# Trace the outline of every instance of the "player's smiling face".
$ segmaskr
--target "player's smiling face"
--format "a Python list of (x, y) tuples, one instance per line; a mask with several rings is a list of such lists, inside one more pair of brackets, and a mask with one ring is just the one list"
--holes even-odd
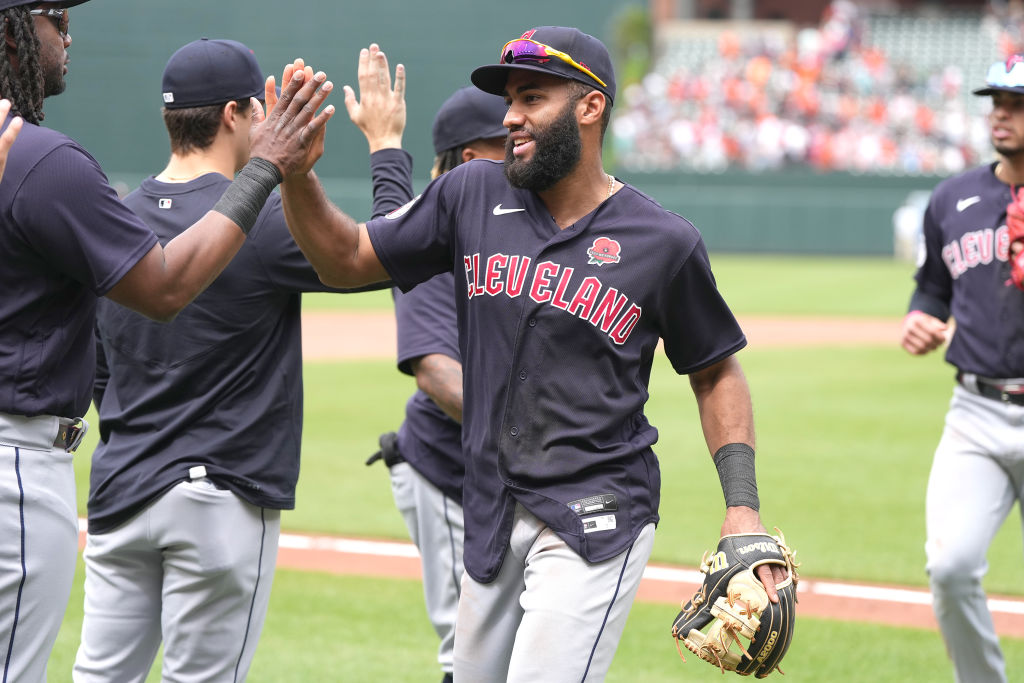
[(504, 122), (510, 133), (506, 141), (505, 172), (510, 183), (515, 187), (541, 192), (550, 188), (574, 169), (578, 163), (582, 152), (582, 144), (576, 113), (576, 101), (571, 100), (568, 82), (564, 79), (528, 71), (511, 71), (506, 85), (505, 98), (509, 106)]
[(992, 94), (993, 107), (989, 117), (991, 138), (993, 146), (997, 152), (1004, 156), (1013, 156), (1024, 153), (1024, 94), (1004, 91), (999, 91)]

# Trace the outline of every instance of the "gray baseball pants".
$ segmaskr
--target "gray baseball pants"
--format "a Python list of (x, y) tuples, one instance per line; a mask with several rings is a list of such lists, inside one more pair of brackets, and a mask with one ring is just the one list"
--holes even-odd
[(407, 462), (401, 462), (390, 468), (391, 485), (395, 502), (404, 519), (412, 541), (420, 551), (422, 568), (422, 580), (427, 613), (441, 641), (438, 652), (438, 661), (444, 674), (452, 672), (453, 651), (460, 585), (464, 571), (463, 554), (464, 532), (463, 509), (420, 474)]
[(458, 683), (596, 683), (603, 681), (614, 656), (655, 539), (654, 523), (647, 525), (628, 550), (604, 562), (589, 564), (539, 519), (517, 504), (509, 546), (497, 579), (487, 584), (476, 582), (468, 573), (464, 575), (456, 629), (454, 680)]
[(211, 683), (245, 681), (267, 612), (278, 547), (281, 511), (256, 507), (203, 478), (179, 483), (127, 522), (109, 533), (88, 535), (84, 557), (86, 566), (83, 635), (74, 665), (73, 680), (77, 683), (140, 683), (146, 679), (160, 645), (164, 645), (162, 677), (163, 683)]
[(926, 496), (927, 566), (933, 597), (933, 607), (954, 666), (956, 680), (962, 683), (1004, 683), (1007, 679), (1004, 660), (982, 585), (982, 579), (988, 568), (986, 553), (995, 535), (1009, 514), (1015, 501), (1024, 500), (1024, 406), (1018, 406), (983, 397), (958, 385), (954, 389), (942, 437), (935, 453)]
[(7, 683), (40, 683), (46, 680), (47, 663), (65, 613), (74, 577), (77, 552), (78, 527), (72, 455), (53, 445), (59, 426), (58, 418), (53, 416), (25, 417), (0, 413), (0, 572), (0, 681)]

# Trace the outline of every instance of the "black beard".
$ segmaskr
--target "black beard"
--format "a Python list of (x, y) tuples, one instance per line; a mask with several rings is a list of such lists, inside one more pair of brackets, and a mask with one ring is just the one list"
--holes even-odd
[(530, 161), (516, 159), (513, 153), (514, 146), (511, 135), (506, 139), (504, 169), (505, 174), (512, 187), (539, 192), (547, 190), (569, 174), (576, 166), (581, 158), (582, 146), (579, 129), (574, 113), (575, 103), (571, 101), (549, 126), (542, 130), (530, 130), (534, 144), (534, 153)]
[(46, 98), (63, 93), (66, 87), (62, 65), (54, 67), (51, 65), (44, 65), (43, 72), (43, 97)]

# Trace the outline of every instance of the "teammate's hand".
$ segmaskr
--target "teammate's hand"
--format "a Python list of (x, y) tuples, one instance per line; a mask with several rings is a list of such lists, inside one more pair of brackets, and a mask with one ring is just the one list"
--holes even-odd
[(948, 324), (922, 311), (912, 311), (904, 317), (901, 333), (901, 346), (909, 353), (913, 355), (923, 355), (934, 350), (942, 345), (946, 341), (949, 328)]
[(344, 85), (345, 102), (350, 118), (366, 136), (371, 153), (385, 148), (401, 148), (403, 134), (406, 123), (406, 104), (404, 99), (405, 83), (405, 70), (402, 64), (396, 65), (394, 86), (392, 90), (389, 66), (386, 56), (376, 43), (360, 51), (357, 74), (360, 93), (358, 102), (352, 87)]
[(267, 103), (272, 109), (266, 116), (258, 101), (254, 105), (254, 125), (250, 134), (250, 156), (265, 158), (276, 165), (283, 176), (308, 173), (323, 153), (323, 147), (326, 121), (336, 112), (333, 105), (326, 106), (318, 115), (317, 110), (332, 90), (333, 85), (322, 71), (309, 75), (310, 67), (294, 68), (279, 98)]
[[(5, 169), (8, 152), (22, 127), (24, 120), (20, 117), (13, 117), (7, 128), (0, 137), (0, 178), (2, 178)], [(6, 99), (0, 99), (0, 121), (3, 121), (7, 116), (10, 110), (11, 103)]]
[[(759, 533), (769, 535), (761, 520), (757, 511), (745, 506), (726, 507), (726, 516), (721, 528), (721, 536), (743, 533)], [(763, 584), (771, 602), (779, 603), (776, 584), (785, 580), (786, 574), (782, 567), (771, 565), (762, 565), (757, 568), (755, 573)]]
[[(312, 68), (305, 66), (303, 58), (298, 58), (292, 63), (284, 66), (281, 82), (288, 84), (296, 71), (302, 71), (305, 80), (312, 79), (314, 74)], [(275, 78), (272, 74), (266, 79), (265, 86), (265, 101), (266, 116), (270, 115), (278, 100), (278, 95)]]

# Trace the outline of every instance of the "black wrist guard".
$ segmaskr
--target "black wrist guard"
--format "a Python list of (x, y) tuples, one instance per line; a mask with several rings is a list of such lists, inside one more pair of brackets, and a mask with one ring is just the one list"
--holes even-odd
[(283, 181), (283, 176), (274, 164), (262, 158), (253, 157), (239, 172), (232, 183), (225, 191), (212, 210), (221, 213), (240, 227), (247, 236), (255, 223), (259, 213), (273, 189)]
[(727, 507), (740, 506), (750, 507), (755, 511), (759, 510), (759, 502), (755, 472), (754, 451), (749, 445), (741, 443), (731, 443), (722, 447), (714, 454), (713, 459), (718, 472)]

